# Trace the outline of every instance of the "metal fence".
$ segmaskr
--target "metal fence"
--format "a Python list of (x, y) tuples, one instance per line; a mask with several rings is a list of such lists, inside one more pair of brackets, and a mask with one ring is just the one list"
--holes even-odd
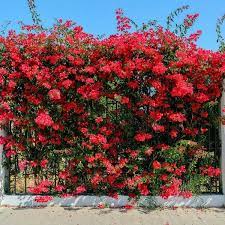
[[(221, 149), (220, 131), (220, 127), (218, 126), (212, 126), (208, 131), (207, 135), (206, 136), (205, 146), (206, 146), (210, 154), (213, 156), (215, 164), (218, 167), (220, 167)], [(221, 177), (212, 177), (207, 184), (203, 187), (201, 187), (202, 192), (205, 193), (214, 194), (218, 194), (222, 193), (222, 184)]]
[[(48, 194), (54, 194), (54, 187), (59, 184), (63, 184), (64, 181), (59, 177), (59, 172), (66, 168), (68, 164), (68, 160), (65, 154), (58, 152), (52, 152), (49, 158), (49, 163), (47, 168), (45, 169), (42, 168), (39, 172), (32, 168), (28, 169), (26, 166), (22, 172), (19, 167), (19, 161), (24, 157), (21, 155), (15, 155), (10, 158), (6, 159), (6, 163), (5, 165), (6, 169), (5, 186), (5, 193), (10, 194), (28, 194), (29, 187), (31, 187), (38, 183), (38, 179), (48, 178), (53, 183), (53, 187)], [(219, 125), (214, 124), (210, 128), (205, 136), (205, 141), (204, 145), (208, 150), (210, 154), (214, 157), (215, 163), (219, 168), (220, 164), (221, 147), (220, 138), (220, 130)], [(220, 178), (211, 178), (207, 185), (201, 188), (201, 192), (204, 193), (217, 194), (221, 193), (221, 182)], [(105, 112), (107, 116), (113, 111), (115, 111), (114, 116), (118, 116), (117, 112), (120, 106), (119, 106), (118, 102), (110, 101), (106, 100), (106, 110)], [(8, 131), (10, 133), (10, 127)]]

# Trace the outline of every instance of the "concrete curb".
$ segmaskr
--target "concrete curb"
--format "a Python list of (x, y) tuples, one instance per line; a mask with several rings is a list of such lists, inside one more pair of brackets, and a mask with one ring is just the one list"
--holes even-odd
[[(55, 197), (52, 201), (45, 203), (38, 203), (34, 201), (35, 196), (27, 195), (4, 195), (1, 197), (0, 204), (2, 206), (27, 207), (50, 206), (56, 205), (66, 207), (97, 207), (101, 203), (103, 203), (110, 207), (122, 207), (129, 203), (129, 200), (128, 196), (119, 196), (118, 200), (107, 196), (88, 196), (90, 195), (64, 198)], [(202, 207), (206, 208), (213, 207), (225, 207), (225, 195), (199, 195), (201, 196), (196, 196), (189, 199), (185, 199), (182, 197), (171, 197), (168, 199), (164, 199), (158, 196), (154, 197), (148, 197), (142, 196), (139, 200), (137, 205), (145, 207), (191, 207), (195, 208)]]

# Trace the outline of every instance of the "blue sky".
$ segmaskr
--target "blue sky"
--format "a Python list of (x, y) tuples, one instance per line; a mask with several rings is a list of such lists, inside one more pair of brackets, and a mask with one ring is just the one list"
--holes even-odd
[[(186, 4), (190, 5), (190, 9), (187, 13), (200, 13), (200, 17), (193, 30), (201, 29), (203, 33), (198, 43), (199, 46), (209, 49), (217, 50), (218, 46), (216, 42), (216, 37), (215, 26), (217, 18), (221, 16), (225, 13), (225, 0), (191, 0), (187, 1), (179, 0), (36, 0), (37, 7), (45, 26), (50, 26), (56, 18), (70, 19), (83, 26), (86, 32), (102, 35), (103, 34), (109, 35), (116, 31), (115, 9), (121, 8), (125, 11), (127, 16), (140, 24), (149, 20), (150, 19), (156, 19), (163, 25), (165, 24), (166, 18), (170, 12), (178, 7)], [(30, 25), (32, 21), (27, 4), (27, 0), (2, 0), (1, 5), (0, 24), (4, 24), (5, 21), (10, 21), (14, 24), (17, 21), (22, 21)], [(224, 37), (225, 35), (225, 24), (224, 26)], [(12, 24), (10, 28), (14, 27)]]

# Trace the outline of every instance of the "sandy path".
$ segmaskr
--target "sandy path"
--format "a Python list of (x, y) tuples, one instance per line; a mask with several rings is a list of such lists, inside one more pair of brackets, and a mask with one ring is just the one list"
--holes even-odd
[(191, 209), (158, 209), (152, 210), (134, 209), (126, 211), (119, 209), (104, 209), (82, 208), (67, 208), (59, 207), (33, 208), (10, 208), (0, 207), (0, 225), (167, 225), (165, 224), (174, 225), (225, 225), (225, 209)]

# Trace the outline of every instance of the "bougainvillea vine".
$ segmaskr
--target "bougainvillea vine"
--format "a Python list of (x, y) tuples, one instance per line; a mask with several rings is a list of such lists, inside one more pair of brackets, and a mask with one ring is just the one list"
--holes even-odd
[[(44, 194), (50, 191), (61, 196), (68, 196), (88, 193), (107, 195), (117, 198), (119, 194), (135, 197), (142, 195), (160, 195), (165, 198), (174, 195), (191, 196), (193, 190), (189, 184), (191, 180), (203, 180), (220, 174), (219, 169), (213, 166), (213, 161), (202, 144), (194, 141), (206, 133), (209, 126), (208, 113), (205, 106), (216, 101), (221, 97), (222, 83), (225, 65), (225, 54), (214, 52), (197, 47), (193, 38), (180, 38), (173, 33), (160, 27), (143, 31), (127, 32), (130, 27), (128, 19), (119, 11), (117, 15), (119, 29), (124, 32), (100, 40), (92, 35), (85, 33), (80, 26), (76, 26), (70, 21), (63, 23), (60, 19), (51, 31), (34, 32), (31, 26), (23, 27), (24, 32), (17, 34), (12, 31), (5, 37), (0, 37), (1, 50), (0, 67), (0, 88), (1, 92), (0, 123), (2, 128), (7, 129), (10, 123), (12, 132), (6, 137), (0, 137), (0, 143), (5, 145), (4, 150), (7, 157), (22, 155), (19, 165), (21, 171), (30, 168), (36, 172), (35, 185), (29, 187), (30, 192), (36, 194)], [(39, 176), (40, 171), (47, 170), (54, 157), (67, 160), (66, 167), (60, 167), (58, 173), (59, 179), (55, 185), (49, 176)], [(53, 198), (47, 197), (37, 197), (37, 201), (47, 201)], [(115, 102), (117, 107), (107, 105)]]

